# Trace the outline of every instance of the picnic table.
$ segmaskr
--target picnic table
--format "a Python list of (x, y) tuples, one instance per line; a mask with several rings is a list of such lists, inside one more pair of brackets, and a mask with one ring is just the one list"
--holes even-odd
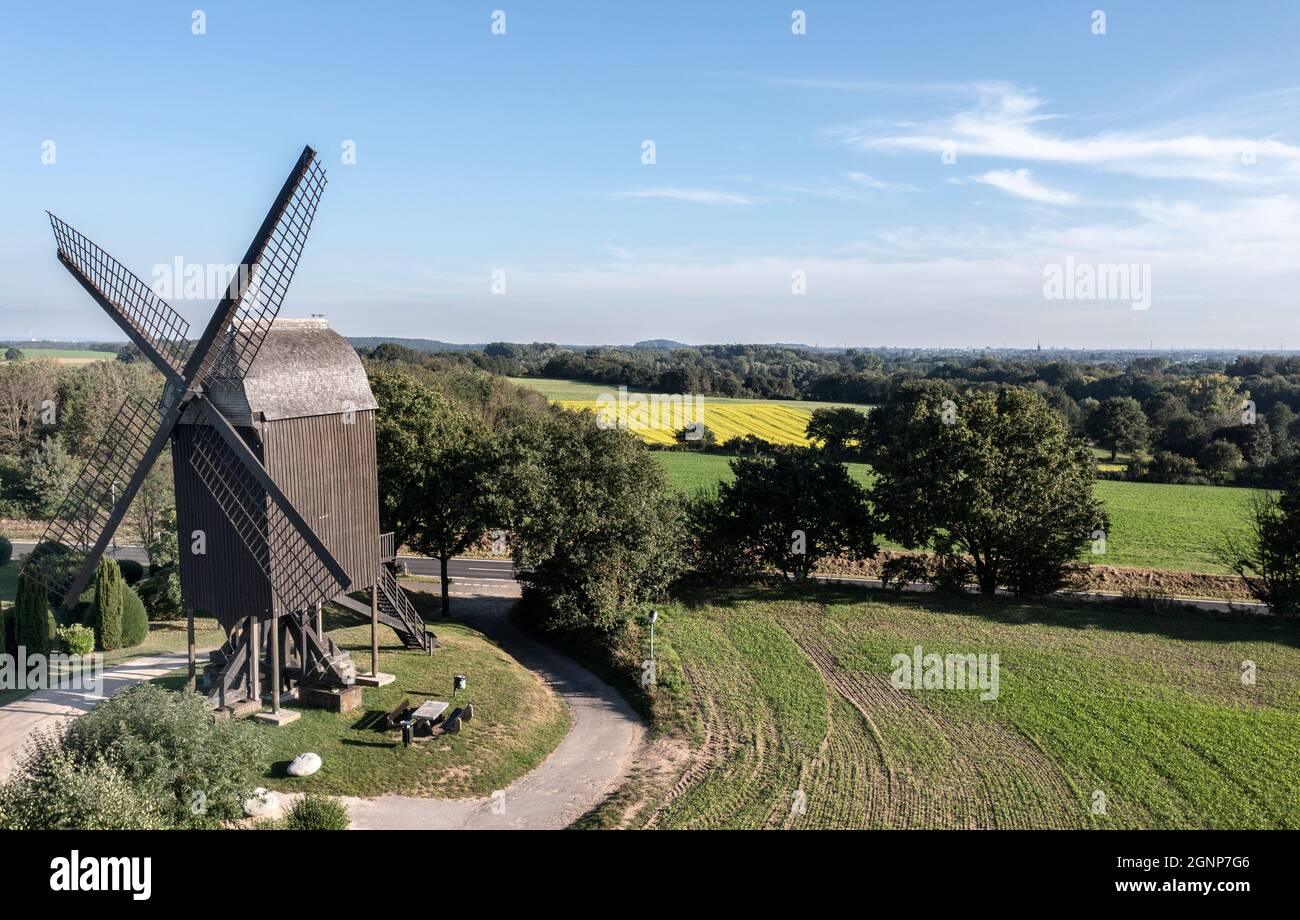
[(421, 722), (431, 725), (442, 716), (449, 706), (447, 702), (432, 700), (426, 700), (408, 716), (412, 721)]

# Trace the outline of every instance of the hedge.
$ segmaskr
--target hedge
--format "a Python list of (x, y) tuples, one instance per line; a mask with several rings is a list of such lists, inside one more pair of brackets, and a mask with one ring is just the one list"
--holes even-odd
[(125, 588), (118, 565), (113, 560), (105, 558), (100, 561), (96, 568), (94, 601), (95, 615), (95, 629), (97, 645), (101, 650), (108, 651), (123, 648), (122, 619), (123, 593)]
[(149, 623), (143, 602), (134, 590), (128, 586), (124, 586), (122, 594), (121, 633), (122, 647), (127, 648), (135, 647), (143, 642), (149, 633)]
[(19, 579), (14, 610), (14, 641), (16, 646), (25, 647), (28, 656), (36, 654), (48, 655), (53, 649), (57, 626), (51, 611), (46, 587), (34, 578), (26, 576)]

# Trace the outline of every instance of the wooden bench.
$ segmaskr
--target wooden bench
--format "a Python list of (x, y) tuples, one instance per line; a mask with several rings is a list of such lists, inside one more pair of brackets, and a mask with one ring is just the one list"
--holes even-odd
[(391, 730), (400, 728), (402, 722), (408, 720), (411, 709), (411, 700), (407, 698), (385, 716), (386, 729)]

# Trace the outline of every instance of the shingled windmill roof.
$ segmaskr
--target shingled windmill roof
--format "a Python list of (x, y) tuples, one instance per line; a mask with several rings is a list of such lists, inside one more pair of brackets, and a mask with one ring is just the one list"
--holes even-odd
[(240, 387), (233, 390), (212, 390), (209, 396), (233, 425), (251, 427), (255, 421), (305, 417), (376, 409), (377, 403), (370, 389), (365, 371), (354, 349), (345, 339), (329, 328), (325, 318), (276, 318)]

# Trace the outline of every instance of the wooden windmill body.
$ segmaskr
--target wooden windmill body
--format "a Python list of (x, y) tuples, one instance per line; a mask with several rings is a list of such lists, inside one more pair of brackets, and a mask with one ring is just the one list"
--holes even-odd
[[(392, 627), (406, 646), (431, 651), (437, 644), (386, 565), (396, 556), (390, 535), (379, 534), (374, 398), (356, 352), (321, 319), (281, 319), (277, 315), (302, 251), (326, 179), (314, 152), (307, 147), (281, 190), (205, 331), (191, 346), (186, 322), (135, 275), (86, 238), (51, 214), (61, 262), (164, 375), (167, 382), (160, 406), (125, 402), (42, 539), (56, 550), (23, 570), (69, 604), (81, 593), (145, 476), (169, 440), (173, 448), (182, 594), (190, 620), (192, 675), (194, 614), (215, 616), (228, 634), (224, 647), (212, 654), (203, 682), (216, 706), (226, 709), (245, 701), (257, 709), (265, 695), (278, 713), (282, 692), (349, 688), (357, 679), (356, 668), (322, 631), (321, 606), (329, 601)], [(377, 636), (372, 633), (371, 679), (377, 679)], [(367, 591), (368, 603), (348, 596)]]

